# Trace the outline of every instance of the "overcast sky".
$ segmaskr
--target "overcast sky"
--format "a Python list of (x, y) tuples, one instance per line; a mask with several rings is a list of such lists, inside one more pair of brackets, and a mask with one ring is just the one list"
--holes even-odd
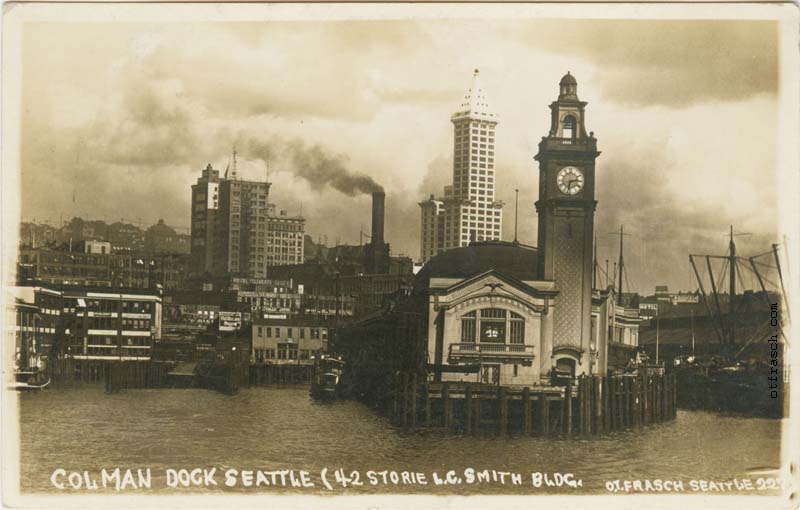
[(307, 219), (307, 232), (316, 238), (327, 236), (328, 242), (358, 243), (360, 227), (369, 230), (369, 197), (347, 188), (351, 184), (325, 185), (325, 169), (369, 177), (387, 190), (386, 237), (395, 252), (419, 258), (419, 201), (442, 190), (452, 177), (452, 125), (449, 119), (469, 86), (473, 68), (479, 68), (488, 100), (499, 115), (496, 149), (497, 195), (505, 202), (504, 239), (513, 239), (514, 189), (520, 189), (520, 241), (535, 245), (538, 170), (533, 159), (538, 141), (549, 129), (549, 103), (557, 98), (559, 78), (568, 70), (577, 78), (579, 98), (587, 102), (587, 129), (595, 132), (601, 152), (597, 167), (597, 229), (601, 264), (617, 257), (617, 238), (607, 235), (625, 225), (629, 284), (648, 293), (658, 283), (677, 289), (695, 289), (687, 253), (724, 253), (728, 224), (753, 235), (739, 239), (739, 251), (745, 255), (766, 251), (777, 236), (775, 158), (778, 73), (777, 25), (769, 21), (399, 21), (152, 24), (30, 24), (25, 27), (23, 80), (22, 219), (57, 221), (75, 216), (115, 221), (123, 218), (189, 227), (191, 185), (207, 163), (224, 170), (235, 144), (244, 177), (272, 180), (271, 202)]

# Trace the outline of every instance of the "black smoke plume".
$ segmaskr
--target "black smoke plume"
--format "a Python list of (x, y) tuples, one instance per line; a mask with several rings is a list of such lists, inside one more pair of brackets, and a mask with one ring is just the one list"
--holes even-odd
[(306, 180), (310, 185), (312, 189), (319, 191), (329, 186), (349, 196), (354, 196), (360, 194), (369, 194), (384, 189), (368, 175), (350, 170), (346, 167), (346, 158), (342, 156), (329, 154), (319, 146), (307, 146), (300, 140), (283, 141), (279, 140), (265, 141), (251, 140), (249, 147), (250, 153), (254, 156), (263, 160), (271, 169), (276, 162), (280, 166), (278, 170), (286, 170)]

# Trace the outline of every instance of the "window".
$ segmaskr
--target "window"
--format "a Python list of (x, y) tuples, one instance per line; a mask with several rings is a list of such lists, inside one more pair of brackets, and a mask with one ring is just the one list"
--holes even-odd
[(481, 309), (480, 334), (480, 342), (505, 342), (506, 311), (502, 309), (494, 308)]
[[(523, 317), (515, 313), (511, 312), (511, 315), (509, 331), (509, 343), (514, 344), (524, 344), (524, 331), (525, 323)], [(516, 364), (515, 366), (515, 376), (516, 374)]]
[(562, 122), (562, 138), (575, 138), (576, 134), (575, 132), (576, 128), (576, 121), (575, 117), (571, 115), (567, 115)]
[(475, 343), (476, 323), (476, 312), (472, 311), (464, 315), (461, 320), (462, 324), (461, 335), (461, 343)]
[(516, 313), (500, 308), (487, 308), (475, 311), (464, 314), (461, 318), (461, 343), (474, 343), (477, 337), (479, 342), (502, 343), (509, 343), (521, 345), (525, 343), (525, 321), (524, 317)]

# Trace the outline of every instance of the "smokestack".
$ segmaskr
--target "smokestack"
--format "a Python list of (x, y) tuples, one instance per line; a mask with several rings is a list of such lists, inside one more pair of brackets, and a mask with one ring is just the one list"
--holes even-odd
[(376, 191), (372, 193), (372, 243), (375, 248), (379, 248), (383, 246), (384, 242), (384, 211), (385, 193), (382, 191)]

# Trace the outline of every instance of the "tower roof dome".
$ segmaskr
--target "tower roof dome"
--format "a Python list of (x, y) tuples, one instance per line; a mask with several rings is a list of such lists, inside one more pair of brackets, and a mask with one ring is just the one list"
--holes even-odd
[(564, 75), (560, 81), (559, 85), (577, 85), (577, 82), (574, 76), (568, 71), (566, 75)]

